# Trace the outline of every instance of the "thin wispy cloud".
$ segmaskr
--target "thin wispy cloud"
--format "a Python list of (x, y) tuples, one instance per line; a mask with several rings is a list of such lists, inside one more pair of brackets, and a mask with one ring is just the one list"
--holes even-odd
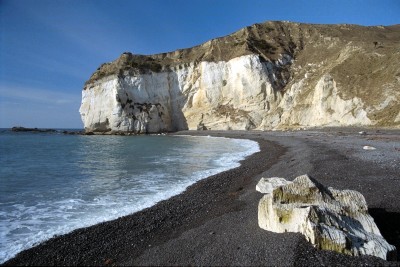
[[(118, 55), (112, 55), (112, 51), (120, 50), (118, 48), (123, 46), (122, 43), (129, 43), (125, 36), (128, 33), (118, 30), (121, 26), (114, 23), (113, 18), (110, 17), (106, 10), (97, 9), (97, 2), (80, 2), (80, 9), (73, 5), (69, 5), (64, 2), (59, 3), (51, 1), (45, 5), (39, 2), (42, 5), (34, 6), (18, 5), (17, 7), (27, 16), (33, 21), (40, 24), (42, 28), (53, 33), (66, 42), (72, 43), (70, 44), (76, 48), (80, 48), (87, 53), (95, 55), (102, 58), (110, 58), (111, 55), (115, 57)], [(63, 12), (56, 12), (57, 6), (61, 6)], [(49, 14), (43, 17), (43, 13)], [(121, 53), (124, 51), (117, 51)], [(39, 8), (41, 12), (38, 12)]]
[(3, 85), (0, 85), (0, 128), (7, 128), (15, 126), (34, 127), (40, 127), (44, 128), (48, 127), (61, 128), (82, 128), (81, 124), (79, 110), (81, 99), (81, 95), (78, 93), (76, 94), (56, 91), (51, 89), (44, 89), (28, 87), (23, 87), (16, 85)]
[(0, 85), (0, 103), (4, 101), (23, 102), (32, 102), (41, 104), (52, 105), (76, 104), (80, 105), (81, 94), (77, 93), (77, 94), (62, 92), (57, 91), (49, 89), (43, 89), (27, 87), (23, 87), (16, 85)]
[[(78, 68), (82, 66), (77, 63), (85, 63), (80, 61), (80, 59), (67, 59), (62, 57), (56, 58), (47, 55), (42, 52), (38, 52), (32, 53), (29, 51), (20, 51), (20, 57), (15, 59), (19, 64), (25, 68), (29, 67), (37, 70), (41, 70), (44, 72), (56, 73), (61, 74), (65, 76), (83, 81), (87, 80), (90, 76), (91, 72), (85, 72)], [(12, 55), (7, 55), (8, 57), (12, 57)], [(7, 53), (7, 51), (4, 52)]]

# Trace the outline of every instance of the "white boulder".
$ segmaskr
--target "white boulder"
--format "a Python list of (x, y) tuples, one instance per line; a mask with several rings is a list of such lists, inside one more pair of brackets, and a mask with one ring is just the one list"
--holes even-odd
[(337, 190), (323, 186), (307, 175), (302, 175), (290, 182), (285, 183), (281, 178), (263, 178), (257, 187), (263, 192), (270, 192), (263, 196), (259, 203), (258, 212), (258, 223), (261, 228), (278, 233), (289, 232), (301, 232), (316, 248), (330, 250), (350, 255), (370, 255), (379, 257), (383, 259), (392, 259), (396, 257), (396, 248), (388, 243), (382, 236), (373, 219), (368, 213), (368, 208), (364, 197), (361, 193), (351, 190)]

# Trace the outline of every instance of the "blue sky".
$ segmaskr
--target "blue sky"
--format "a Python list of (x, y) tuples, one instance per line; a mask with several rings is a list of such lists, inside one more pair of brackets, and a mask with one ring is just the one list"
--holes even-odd
[(285, 1), (249, 0), (111, 0), (0, 0), (0, 128), (6, 128), (18, 125), (28, 127), (57, 128), (82, 128), (79, 109), (83, 84), (98, 67), (102, 63), (114, 60), (123, 52), (128, 51), (138, 54), (151, 54), (172, 51), (197, 45), (210, 39), (226, 35), (250, 25), (270, 20), (282, 20), (309, 23), (347, 23), (365, 25), (391, 25), (400, 23), (400, 0), (387, 1), (383, 0), (371, 1), (346, 0), (342, 1), (312, 0)]

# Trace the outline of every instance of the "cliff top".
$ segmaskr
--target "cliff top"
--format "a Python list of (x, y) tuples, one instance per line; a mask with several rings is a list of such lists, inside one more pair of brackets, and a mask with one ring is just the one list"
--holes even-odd
[(86, 85), (109, 75), (121, 75), (126, 72), (130, 74), (143, 73), (150, 71), (157, 72), (184, 64), (206, 61), (227, 61), (233, 58), (245, 55), (258, 54), (262, 60), (269, 61), (277, 60), (283, 52), (290, 55), (297, 60), (299, 53), (303, 54), (301, 58), (308, 58), (323, 57), (324, 50), (315, 51), (309, 48), (308, 56), (305, 52), (307, 47), (311, 48), (322, 44), (326, 47), (331, 46), (342, 46), (351, 43), (359, 47), (394, 49), (394, 51), (399, 51), (400, 35), (400, 24), (389, 26), (364, 26), (345, 24), (332, 25), (318, 24), (309, 24), (275, 21), (269, 21), (252, 25), (226, 36), (210, 40), (200, 45), (191, 48), (181, 49), (172, 52), (150, 55), (136, 55), (125, 51), (119, 58), (112, 62), (103, 64), (96, 70), (85, 84), (85, 89)]

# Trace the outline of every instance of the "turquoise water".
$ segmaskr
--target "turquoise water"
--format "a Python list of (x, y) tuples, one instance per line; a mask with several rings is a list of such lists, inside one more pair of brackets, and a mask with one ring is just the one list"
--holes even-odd
[(10, 131), (0, 131), (0, 262), (7, 260), (19, 252), (56, 235), (67, 233), (75, 229), (88, 226), (135, 212), (182, 192), (188, 186), (205, 177), (239, 166), (239, 161), (260, 150), (255, 141), (207, 137), (173, 136), (98, 136), (66, 135), (54, 133), (14, 133)]

